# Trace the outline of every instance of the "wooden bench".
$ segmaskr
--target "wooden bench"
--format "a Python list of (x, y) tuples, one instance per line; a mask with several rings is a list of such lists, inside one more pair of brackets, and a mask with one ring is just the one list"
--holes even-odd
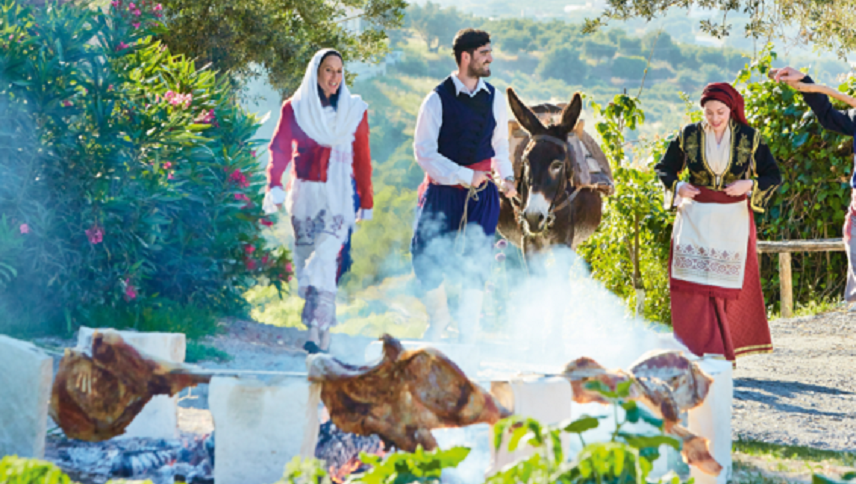
[(781, 241), (757, 241), (757, 253), (779, 253), (780, 292), (781, 302), (781, 317), (786, 318), (793, 317), (793, 293), (791, 263), (791, 252), (815, 252), (844, 251), (845, 247), (842, 238), (835, 239), (803, 240)]

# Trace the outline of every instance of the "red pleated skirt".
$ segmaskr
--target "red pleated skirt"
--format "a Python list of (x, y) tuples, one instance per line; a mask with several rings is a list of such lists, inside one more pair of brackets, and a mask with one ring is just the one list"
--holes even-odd
[[(773, 349), (761, 285), (756, 243), (756, 228), (753, 216), (750, 211), (749, 221), (750, 227), (743, 285), (740, 290), (729, 289), (692, 283), (671, 278), (672, 255), (670, 250), (669, 265), (672, 321), (675, 336), (696, 355), (715, 354), (723, 355), (727, 360), (734, 361), (737, 357), (760, 353), (770, 353)], [(703, 203), (735, 203), (736, 199), (719, 192), (702, 188), (702, 193), (694, 198)], [(736, 203), (748, 203), (744, 198)]]

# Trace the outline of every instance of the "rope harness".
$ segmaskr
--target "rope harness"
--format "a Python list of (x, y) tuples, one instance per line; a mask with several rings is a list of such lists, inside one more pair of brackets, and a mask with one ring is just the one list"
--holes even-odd
[(464, 203), (463, 214), (459, 224), (458, 232), (455, 239), (455, 250), (459, 255), (463, 255), (465, 248), (465, 244), (458, 245), (465, 235), (467, 224), (468, 226), (468, 206), (470, 201), (478, 201), (479, 199), (478, 194), (487, 188), (488, 184), (494, 181), (482, 183), (480, 187), (469, 186), (467, 196)]

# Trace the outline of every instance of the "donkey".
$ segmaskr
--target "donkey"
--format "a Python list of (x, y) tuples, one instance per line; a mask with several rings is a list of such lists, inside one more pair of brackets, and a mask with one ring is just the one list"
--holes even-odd
[[(574, 250), (595, 231), (602, 218), (602, 199), (599, 191), (575, 186), (574, 175), (578, 154), (567, 138), (575, 128), (582, 108), (582, 100), (579, 93), (575, 93), (570, 103), (562, 110), (560, 123), (544, 126), (535, 113), (520, 100), (510, 86), (507, 90), (509, 104), (515, 117), (528, 134), (522, 144), (522, 148), (512, 156), (519, 198), (511, 199), (501, 195), (500, 215), (497, 229), (501, 235), (528, 254), (540, 252), (549, 246), (563, 244)], [(595, 148), (601, 157), (602, 153), (590, 137), (585, 143), (590, 149)], [(579, 130), (580, 137), (589, 137)]]

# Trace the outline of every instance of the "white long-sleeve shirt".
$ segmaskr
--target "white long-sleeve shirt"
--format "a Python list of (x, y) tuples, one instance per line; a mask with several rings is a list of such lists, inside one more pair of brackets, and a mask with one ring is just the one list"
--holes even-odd
[[(474, 175), (473, 169), (459, 165), (438, 152), (438, 141), (442, 120), (442, 102), (437, 92), (432, 90), (422, 103), (417, 119), (414, 140), (414, 151), (417, 162), (436, 183), (447, 185), (471, 185)], [(494, 95), (493, 108), (494, 118), (497, 124), (492, 137), (492, 146), (495, 152), (492, 162), (492, 167), (503, 179), (514, 176), (513, 170), (509, 157), (508, 124), (508, 115), (504, 96), (497, 90)], [(474, 91), (470, 92), (454, 72), (451, 77), (456, 89), (456, 94), (465, 93), (473, 97), (482, 89), (489, 90), (483, 79), (479, 79)]]

